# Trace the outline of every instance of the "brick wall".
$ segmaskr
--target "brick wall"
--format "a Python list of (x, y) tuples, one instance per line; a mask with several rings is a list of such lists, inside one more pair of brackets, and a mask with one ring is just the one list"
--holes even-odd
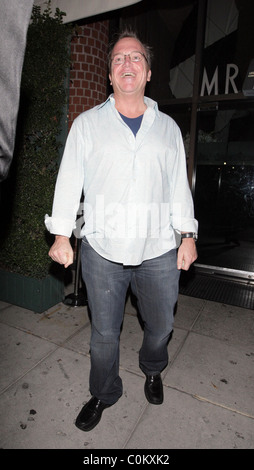
[(82, 112), (104, 101), (107, 96), (107, 74), (108, 76), (107, 63), (108, 33), (108, 21), (102, 21), (78, 27), (78, 35), (72, 39), (71, 46), (71, 60), (72, 62), (70, 76), (69, 103), (68, 124), (69, 130), (74, 119)]

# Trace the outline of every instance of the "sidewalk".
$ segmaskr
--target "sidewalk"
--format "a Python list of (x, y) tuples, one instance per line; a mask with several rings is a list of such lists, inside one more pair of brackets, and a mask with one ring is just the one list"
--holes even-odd
[(105, 410), (97, 427), (86, 433), (77, 429), (73, 423), (83, 404), (89, 400), (88, 381), (90, 365), (89, 352), (90, 324), (87, 307), (72, 307), (59, 303), (41, 315), (0, 301), (1, 366), (0, 371), (0, 413), (1, 419), (0, 448), (5, 449), (222, 449), (254, 449), (254, 393), (253, 389), (254, 355), (254, 311), (186, 296), (180, 294), (176, 313), (174, 333), (169, 346), (170, 363), (163, 373), (164, 393), (164, 403), (159, 406), (150, 405), (144, 397), (144, 377), (138, 366), (138, 353), (142, 339), (142, 332), (134, 307), (128, 298), (121, 338), (120, 374), (123, 380), (124, 392), (120, 400), (112, 407)]

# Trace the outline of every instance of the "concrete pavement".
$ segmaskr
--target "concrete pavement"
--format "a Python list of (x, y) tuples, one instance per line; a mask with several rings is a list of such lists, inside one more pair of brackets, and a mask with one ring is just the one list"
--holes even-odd
[(40, 315), (13, 305), (0, 302), (1, 363), (0, 368), (0, 414), (1, 418), (0, 449), (79, 449), (88, 451), (97, 449), (254, 449), (254, 392), (253, 388), (254, 356), (254, 311), (200, 299), (180, 295), (176, 312), (174, 333), (169, 345), (170, 362), (163, 373), (164, 403), (159, 406), (149, 405), (144, 395), (144, 376), (138, 366), (138, 353), (142, 339), (142, 332), (135, 308), (128, 297), (121, 337), (120, 373), (123, 380), (124, 392), (118, 403), (104, 411), (100, 423), (92, 431), (85, 433), (75, 428), (74, 421), (83, 404), (90, 399), (88, 384), (90, 364), (89, 351), (90, 323), (87, 307), (71, 307), (60, 303)]

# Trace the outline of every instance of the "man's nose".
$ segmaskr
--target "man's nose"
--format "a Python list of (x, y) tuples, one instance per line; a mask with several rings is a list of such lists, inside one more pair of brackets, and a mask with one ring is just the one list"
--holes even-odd
[(124, 57), (124, 62), (125, 64), (128, 59), (128, 62), (131, 62), (130, 54), (125, 54)]

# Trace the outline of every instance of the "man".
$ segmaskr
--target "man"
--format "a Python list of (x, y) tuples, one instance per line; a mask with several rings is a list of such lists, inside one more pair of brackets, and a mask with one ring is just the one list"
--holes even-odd
[[(129, 284), (137, 299), (139, 308), (144, 324), (144, 338), (139, 354), (139, 366), (146, 376), (145, 393), (147, 400), (153, 404), (161, 404), (163, 400), (161, 373), (168, 363), (167, 345), (173, 326), (173, 313), (178, 294), (178, 282), (181, 268), (187, 270), (197, 256), (195, 241), (198, 226), (193, 214), (193, 204), (186, 174), (186, 162), (180, 130), (172, 118), (159, 112), (156, 102), (144, 96), (146, 83), (151, 79), (150, 58), (150, 49), (141, 43), (134, 33), (123, 33), (111, 48), (109, 54), (110, 79), (114, 92), (103, 104), (81, 114), (74, 122), (68, 138), (56, 185), (52, 218), (46, 217), (46, 224), (49, 230), (57, 236), (49, 254), (52, 259), (67, 267), (74, 261), (69, 239), (74, 227), (82, 189), (85, 197), (85, 224), (81, 231), (82, 241), (81, 264), (92, 318), (90, 388), (92, 397), (80, 412), (76, 420), (76, 426), (84, 431), (92, 430), (99, 422), (104, 409), (114, 404), (122, 394), (122, 382), (119, 376), (119, 340), (126, 294)], [(182, 233), (182, 241), (177, 254), (175, 232)]]

